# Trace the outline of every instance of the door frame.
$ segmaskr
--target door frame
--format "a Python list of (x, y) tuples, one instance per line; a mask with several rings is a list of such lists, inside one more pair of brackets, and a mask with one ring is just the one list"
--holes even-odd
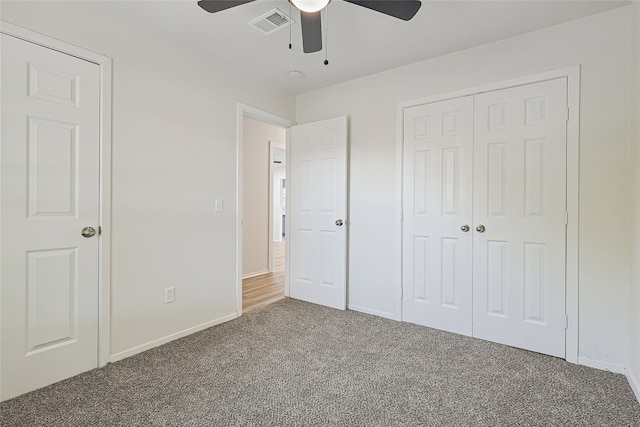
[(99, 66), (100, 73), (99, 142), (100, 147), (99, 172), (99, 226), (101, 231), (98, 237), (99, 242), (98, 257), (98, 284), (99, 290), (98, 313), (98, 367), (104, 366), (109, 362), (110, 348), (110, 320), (111, 280), (111, 160), (112, 134), (112, 59), (97, 53), (88, 50), (4, 21), (0, 21), (0, 33), (4, 34), (93, 63)]
[(402, 276), (403, 190), (403, 123), (404, 109), (425, 104), (473, 95), (560, 78), (567, 78), (567, 103), (569, 110), (569, 117), (567, 123), (567, 197), (566, 260), (566, 278), (565, 285), (567, 326), (565, 334), (565, 359), (569, 362), (578, 364), (579, 346), (579, 196), (579, 161), (580, 97), (580, 66), (569, 67), (463, 89), (398, 103), (396, 113), (396, 211), (395, 215), (396, 253), (395, 265), (396, 269), (395, 310), (397, 320), (402, 320)]
[[(244, 116), (282, 128), (286, 129), (286, 140), (285, 147), (287, 159), (286, 170), (287, 177), (290, 173), (289, 168), (289, 151), (290, 129), (295, 123), (295, 122), (251, 106), (238, 102), (237, 107), (237, 131), (236, 154), (236, 265), (236, 314), (239, 318), (242, 314), (242, 290), (243, 248), (243, 153), (243, 142)], [(285, 254), (285, 296), (289, 296), (288, 257), (288, 251)], [(271, 265), (271, 240), (269, 243), (269, 254), (270, 258), (269, 262)], [(288, 235), (288, 222), (285, 228)], [(288, 216), (288, 204), (285, 211)]]

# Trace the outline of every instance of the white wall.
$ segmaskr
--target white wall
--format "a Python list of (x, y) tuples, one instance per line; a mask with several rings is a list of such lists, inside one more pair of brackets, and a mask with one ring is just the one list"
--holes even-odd
[(635, 17), (632, 21), (631, 46), (633, 58), (631, 76), (635, 76), (632, 80), (633, 85), (632, 89), (631, 128), (631, 148), (630, 163), (632, 171), (631, 200), (632, 206), (630, 226), (631, 232), (631, 276), (630, 305), (629, 357), (627, 375), (639, 401), (640, 399), (640, 2), (636, 1), (633, 5), (634, 13), (630, 16)]
[(297, 122), (301, 123), (349, 114), (351, 123), (349, 293), (349, 307), (398, 318), (396, 289), (400, 272), (396, 228), (395, 201), (399, 199), (396, 184), (396, 107), (399, 102), (561, 68), (582, 65), (580, 168), (580, 240), (579, 301), (580, 355), (585, 360), (593, 359), (601, 366), (621, 371), (627, 362), (629, 333), (629, 169), (628, 165), (629, 143), (630, 64), (629, 53), (629, 6), (617, 10), (403, 67), (297, 96)]
[(243, 245), (243, 277), (267, 272), (269, 268), (269, 190), (270, 180), (269, 176), (270, 162), (270, 141), (282, 144), (286, 144), (286, 130), (245, 116), (243, 135)]
[[(2, 19), (113, 58), (112, 257), (111, 352), (116, 358), (125, 356), (138, 347), (180, 332), (236, 315), (236, 214), (235, 210), (237, 103), (241, 102), (289, 119), (294, 117), (294, 97), (280, 89), (256, 82), (214, 59), (143, 26), (140, 22), (132, 22), (115, 17), (92, 2), (3, 2), (1, 6)], [(172, 304), (163, 304), (163, 289), (168, 286), (176, 286), (176, 301)], [(224, 199), (224, 213), (215, 213), (214, 203), (215, 198)]]

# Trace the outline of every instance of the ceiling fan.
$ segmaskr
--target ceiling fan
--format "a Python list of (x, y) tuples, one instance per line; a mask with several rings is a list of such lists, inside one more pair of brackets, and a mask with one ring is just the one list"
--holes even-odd
[[(303, 53), (312, 53), (322, 50), (322, 33), (321, 12), (328, 4), (332, 0), (288, 0), (292, 5), (300, 11), (303, 45)], [(414, 17), (422, 5), (420, 0), (344, 0), (344, 1), (376, 11), (402, 20), (407, 21)], [(198, 5), (207, 12), (214, 13), (247, 3), (251, 2), (256, 0), (199, 0)]]

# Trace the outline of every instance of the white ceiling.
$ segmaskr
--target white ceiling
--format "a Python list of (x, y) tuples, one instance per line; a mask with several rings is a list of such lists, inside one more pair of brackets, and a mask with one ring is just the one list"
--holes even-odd
[[(426, 59), (521, 34), (629, 4), (629, 1), (559, 0), (466, 1), (450, 0), (423, 0), (421, 9), (411, 21), (406, 22), (339, 0), (333, 0), (328, 7), (328, 65), (324, 66), (325, 51), (311, 54), (302, 54), (299, 13), (293, 8), (292, 18), (296, 21), (291, 30), (293, 49), (288, 50), (289, 32), (288, 28), (266, 36), (246, 23), (276, 7), (289, 15), (289, 3), (285, 0), (259, 0), (213, 14), (208, 13), (198, 7), (195, 0), (161, 1), (111, 1), (93, 3), (117, 13), (125, 15), (209, 54), (226, 63), (231, 64), (294, 93), (301, 93)], [(302, 71), (304, 78), (294, 80), (288, 76), (290, 70)]]

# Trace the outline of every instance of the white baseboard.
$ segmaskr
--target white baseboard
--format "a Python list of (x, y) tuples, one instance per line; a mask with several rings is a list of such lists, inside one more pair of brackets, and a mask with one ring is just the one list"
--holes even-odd
[(352, 305), (348, 305), (347, 307), (349, 310), (356, 311), (377, 316), (393, 320), (401, 321), (400, 316), (393, 313), (385, 312), (371, 309), (363, 307)]
[(109, 358), (109, 362), (115, 362), (156, 347), (205, 329), (237, 318), (237, 312), (208, 322), (207, 322), (152, 341), (112, 355)]
[(578, 356), (578, 364), (590, 367), (601, 370), (609, 371), (614, 373), (625, 374), (625, 366), (618, 364), (590, 359), (590, 358), (582, 356)]
[(245, 274), (247, 275), (243, 275), (242, 278), (243, 280), (246, 279), (258, 276), (269, 273), (269, 271), (270, 270), (266, 269), (261, 271)]
[(625, 373), (628, 381), (635, 395), (639, 403), (640, 401), (640, 383), (639, 379), (635, 376), (633, 372), (627, 368), (626, 370), (625, 368)]

